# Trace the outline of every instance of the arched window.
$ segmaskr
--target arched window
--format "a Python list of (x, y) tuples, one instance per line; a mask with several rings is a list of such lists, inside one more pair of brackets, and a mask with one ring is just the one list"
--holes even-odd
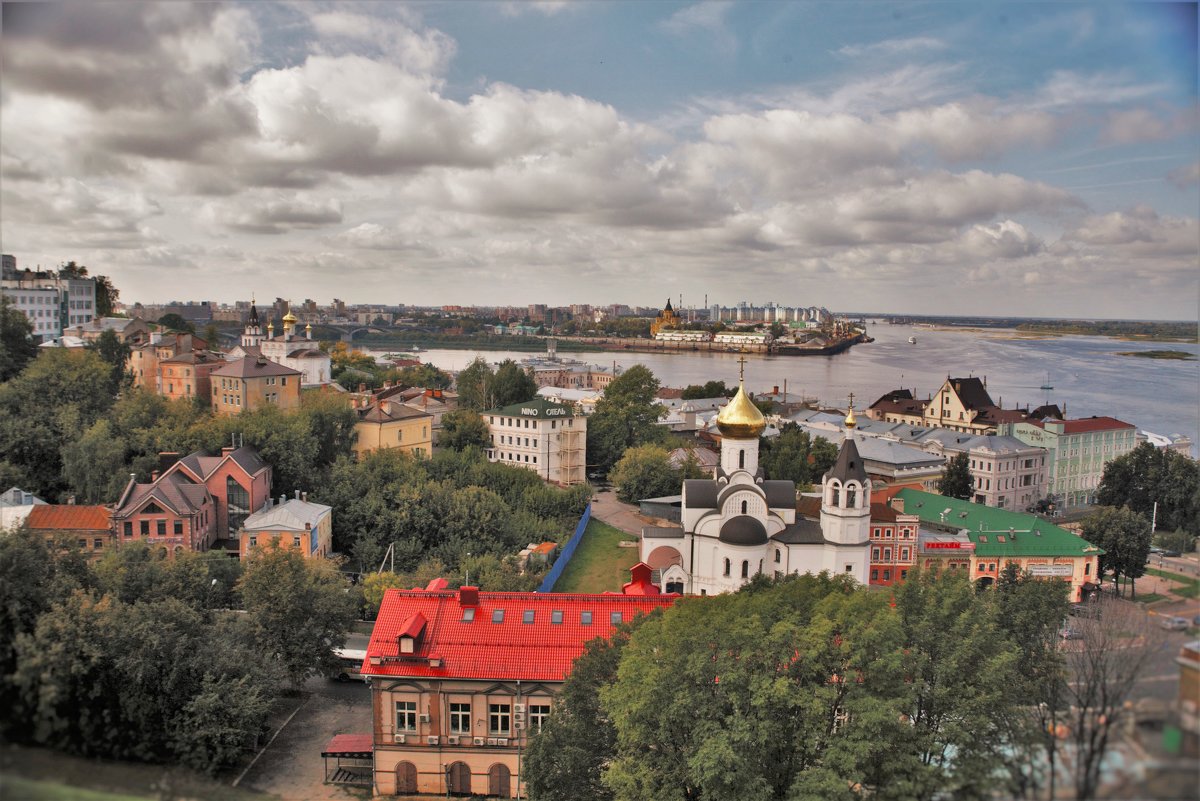
[(742, 578), (749, 578), (749, 563), (747, 560), (743, 560), (741, 568), (741, 574)]
[(855, 508), (856, 504), (856, 487), (851, 486), (847, 488), (847, 508)]
[(731, 568), (731, 562), (727, 557), (724, 561), (724, 576), (730, 576)]
[(774, 553), (774, 559), (775, 563), (780, 563), (781, 559), (781, 554), (780, 550), (776, 549)]
[(748, 506), (748, 502), (744, 500), (741, 503), (741, 511), (742, 515), (747, 514)]
[(831, 505), (836, 506), (840, 506), (840, 491), (839, 487), (835, 485), (832, 489), (832, 494)]
[(745, 450), (739, 450), (739, 469), (745, 469)]

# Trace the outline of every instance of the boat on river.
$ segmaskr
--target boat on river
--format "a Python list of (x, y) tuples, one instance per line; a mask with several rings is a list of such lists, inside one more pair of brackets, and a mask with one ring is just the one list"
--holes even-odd
[(910, 336), (908, 339), (909, 344), (916, 344), (916, 339), (914, 336)]

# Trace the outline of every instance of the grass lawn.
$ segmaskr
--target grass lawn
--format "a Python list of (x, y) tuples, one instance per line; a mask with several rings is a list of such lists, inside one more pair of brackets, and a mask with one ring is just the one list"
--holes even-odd
[(81, 758), (45, 749), (10, 745), (0, 747), (0, 799), (39, 801), (153, 801), (164, 798), (199, 799), (218, 801), (269, 801), (275, 797), (228, 786), (228, 781), (211, 779), (182, 767)]
[(1180, 583), (1182, 587), (1171, 589), (1171, 593), (1180, 597), (1189, 598), (1195, 598), (1200, 592), (1200, 579), (1173, 572), (1165, 571), (1153, 568), (1147, 568), (1145, 573)]
[(635, 539), (636, 535), (629, 534), (593, 518), (589, 522), (582, 539), (570, 562), (554, 587), (554, 592), (597, 593), (608, 591), (620, 591), (622, 586), (630, 580), (629, 570), (638, 560), (638, 548), (620, 548), (618, 542)]

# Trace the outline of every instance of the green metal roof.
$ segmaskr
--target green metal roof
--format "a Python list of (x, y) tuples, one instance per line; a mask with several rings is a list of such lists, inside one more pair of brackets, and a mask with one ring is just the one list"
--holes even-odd
[(573, 407), (549, 401), (542, 397), (538, 397), (529, 401), (487, 411), (482, 414), (545, 419), (553, 419), (576, 416)]
[(1033, 515), (1009, 511), (913, 489), (902, 489), (895, 495), (904, 501), (904, 513), (917, 515), (922, 523), (953, 530), (965, 530), (974, 545), (976, 556), (1009, 557), (1064, 556), (1098, 556), (1105, 552), (1081, 537)]

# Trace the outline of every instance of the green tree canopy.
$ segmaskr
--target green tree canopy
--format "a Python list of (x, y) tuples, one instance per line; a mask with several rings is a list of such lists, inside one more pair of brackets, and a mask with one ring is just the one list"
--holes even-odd
[(490, 408), (487, 404), (487, 384), (493, 373), (491, 367), (480, 357), (476, 357), (468, 366), (458, 373), (455, 384), (459, 397), (459, 407), (479, 412)]
[[(1100, 507), (1081, 522), (1081, 537), (1106, 551), (1100, 558), (1100, 574), (1111, 571), (1118, 582), (1122, 576), (1133, 580), (1144, 575), (1151, 542), (1151, 525), (1144, 516), (1127, 508)], [(1130, 589), (1134, 592), (1134, 584), (1130, 582)]]
[(812, 437), (795, 423), (789, 422), (782, 426), (778, 436), (771, 438), (761, 438), (759, 463), (763, 470), (766, 478), (773, 480), (793, 480), (801, 490), (819, 481), (836, 461), (837, 447), (822, 437)]
[(716, 398), (721, 397), (731, 398), (736, 392), (736, 388), (730, 389), (723, 380), (713, 380), (700, 385), (688, 385), (682, 392), (681, 398), (684, 400)]
[(442, 419), (442, 430), (437, 444), (441, 447), (456, 450), (464, 450), (469, 447), (484, 449), (491, 446), (491, 434), (486, 420), (478, 413), (470, 409), (458, 409), (444, 415)]
[(1149, 519), (1153, 515), (1157, 503), (1156, 528), (1164, 530), (1180, 529), (1200, 537), (1200, 464), (1185, 455), (1169, 449), (1160, 449), (1146, 442), (1107, 464), (1096, 492), (1096, 504), (1115, 507), (1125, 506)]
[(38, 355), (38, 348), (33, 339), (33, 326), (24, 313), (18, 310), (7, 295), (0, 295), (0, 382), (6, 381), (18, 374), (33, 359)]
[(592, 415), (588, 418), (587, 451), (589, 464), (606, 473), (624, 454), (628, 448), (639, 445), (665, 442), (669, 434), (666, 429), (658, 424), (658, 420), (666, 414), (666, 408), (656, 401), (660, 382), (645, 365), (634, 365), (607, 386)]
[(288, 677), (294, 686), (299, 686), (307, 676), (321, 673), (332, 667), (332, 649), (343, 645), (358, 606), (358, 595), (332, 563), (322, 559), (306, 559), (296, 550), (267, 546), (252, 550), (238, 587), (249, 620), (255, 629), (261, 649)]
[(537, 395), (538, 385), (525, 369), (509, 358), (498, 364), (496, 371), (485, 382), (485, 398), (488, 408), (499, 408), (528, 401)]
[(974, 484), (970, 473), (968, 453), (963, 452), (948, 461), (942, 476), (938, 481), (937, 490), (941, 495), (962, 500), (970, 500), (974, 490)]
[(627, 503), (635, 503), (640, 499), (679, 494), (684, 478), (702, 478), (706, 475), (694, 459), (687, 459), (678, 469), (671, 461), (669, 451), (657, 445), (643, 445), (628, 448), (610, 473), (609, 478), (616, 488), (618, 498)]
[(158, 325), (162, 327), (166, 330), (190, 333), (195, 333), (195, 327), (193, 323), (187, 320), (177, 313), (169, 313), (162, 316), (156, 321)]

